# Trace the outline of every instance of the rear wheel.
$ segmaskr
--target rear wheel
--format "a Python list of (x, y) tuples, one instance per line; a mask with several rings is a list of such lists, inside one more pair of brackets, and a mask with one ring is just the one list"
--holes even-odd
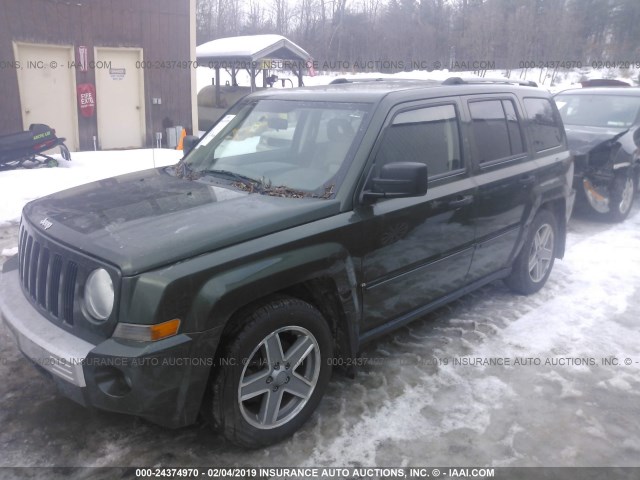
[(536, 216), (531, 224), (527, 238), (521, 251), (514, 261), (511, 275), (504, 282), (513, 290), (522, 294), (531, 294), (540, 290), (546, 282), (551, 272), (554, 262), (556, 249), (557, 223), (553, 214), (547, 210), (541, 210)]
[(320, 312), (308, 303), (294, 298), (282, 297), (265, 303), (238, 319), (238, 325), (219, 358), (219, 364), (213, 374), (210, 391), (203, 405), (204, 414), (224, 435), (230, 442), (246, 447), (255, 448), (275, 443), (293, 434), (312, 414), (324, 393), (331, 374), (332, 339), (329, 327)]

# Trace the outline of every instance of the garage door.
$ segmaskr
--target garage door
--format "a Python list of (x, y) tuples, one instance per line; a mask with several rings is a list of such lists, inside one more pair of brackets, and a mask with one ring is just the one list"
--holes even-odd
[(67, 47), (19, 43), (14, 43), (14, 49), (15, 55), (21, 66), (17, 71), (23, 123), (25, 131), (33, 123), (44, 123), (55, 129), (57, 136), (66, 138), (66, 144), (70, 150), (74, 151), (78, 149), (78, 125), (75, 86), (75, 70), (68, 65), (74, 60), (72, 46)]
[(143, 69), (139, 68), (139, 63), (142, 59), (142, 49), (96, 47), (95, 52), (95, 57), (97, 64), (109, 66), (96, 69), (96, 100), (99, 144), (104, 149), (138, 148), (144, 146), (145, 124)]

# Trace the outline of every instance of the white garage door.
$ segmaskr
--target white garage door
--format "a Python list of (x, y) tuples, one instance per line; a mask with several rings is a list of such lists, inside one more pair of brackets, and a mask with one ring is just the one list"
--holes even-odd
[(138, 148), (144, 146), (145, 129), (144, 84), (143, 70), (139, 66), (138, 62), (142, 61), (142, 49), (96, 47), (95, 52), (96, 65), (101, 65), (96, 70), (96, 103), (99, 141), (102, 149), (131, 148)]
[(14, 52), (17, 60), (22, 67), (17, 70), (23, 123), (25, 131), (31, 123), (41, 123), (46, 124), (55, 129), (58, 137), (65, 137), (68, 148), (73, 151), (78, 150), (78, 130), (77, 107), (75, 89), (75, 68), (68, 68), (74, 57), (72, 47), (42, 45), (21, 43), (14, 43)]

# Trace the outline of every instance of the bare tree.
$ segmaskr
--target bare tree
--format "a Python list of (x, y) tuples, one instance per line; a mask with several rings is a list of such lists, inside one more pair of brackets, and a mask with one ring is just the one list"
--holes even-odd
[(288, 0), (272, 0), (272, 4), (273, 16), (275, 20), (275, 27), (277, 32), (282, 35), (286, 35), (288, 34), (290, 18)]
[[(288, 36), (305, 48), (318, 60), (361, 62), (367, 65), (379, 60), (430, 60), (438, 60), (442, 66), (447, 66), (454, 55), (458, 62), (486, 61), (505, 70), (541, 64), (551, 65), (548, 79), (557, 76), (562, 61), (568, 66), (580, 64), (589, 65), (592, 60), (635, 60), (640, 54), (640, 2), (636, 0), (289, 0), (272, 0), (268, 3), (258, 0), (197, 0), (197, 39), (199, 43), (230, 35), (264, 33), (279, 33)], [(388, 68), (393, 71), (403, 67), (400, 62)], [(409, 62), (405, 67), (414, 68)]]
[(261, 32), (264, 26), (265, 22), (265, 10), (261, 1), (259, 0), (249, 0), (248, 5), (248, 12), (246, 29), (248, 30), (248, 33), (257, 33)]

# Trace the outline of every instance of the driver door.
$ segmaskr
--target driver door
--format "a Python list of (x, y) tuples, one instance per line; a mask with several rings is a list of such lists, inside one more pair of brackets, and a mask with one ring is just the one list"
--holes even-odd
[(421, 162), (427, 165), (429, 180), (427, 195), (421, 197), (388, 199), (382, 199), (371, 205), (361, 207), (364, 232), (365, 252), (363, 256), (363, 332), (366, 336), (387, 323), (402, 323), (420, 312), (421, 308), (462, 287), (471, 263), (474, 240), (473, 210), (476, 188), (469, 175), (469, 168), (464, 159), (459, 124), (459, 106), (456, 99), (446, 103), (422, 104), (396, 111), (379, 141), (372, 176), (377, 174), (382, 165), (392, 162)]

